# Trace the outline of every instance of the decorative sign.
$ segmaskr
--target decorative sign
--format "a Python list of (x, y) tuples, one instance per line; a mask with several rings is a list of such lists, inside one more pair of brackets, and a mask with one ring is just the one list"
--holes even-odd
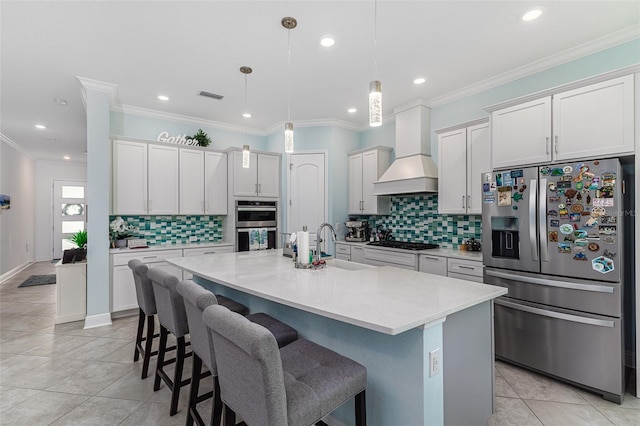
[(169, 136), (169, 133), (167, 131), (163, 131), (157, 136), (157, 141), (162, 142), (177, 144), (192, 146), (199, 146), (199, 142), (195, 139), (188, 139), (186, 135), (187, 134), (175, 136)]

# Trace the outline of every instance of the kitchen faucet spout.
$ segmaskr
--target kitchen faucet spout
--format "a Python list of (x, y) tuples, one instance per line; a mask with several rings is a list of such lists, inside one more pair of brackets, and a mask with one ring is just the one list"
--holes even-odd
[(322, 223), (319, 227), (317, 231), (316, 246), (316, 260), (320, 261), (321, 259), (321, 242), (323, 241), (321, 237), (321, 233), (323, 229), (323, 228), (327, 227), (330, 229), (332, 238), (334, 242), (337, 240), (337, 237), (334, 229), (331, 224), (327, 223)]

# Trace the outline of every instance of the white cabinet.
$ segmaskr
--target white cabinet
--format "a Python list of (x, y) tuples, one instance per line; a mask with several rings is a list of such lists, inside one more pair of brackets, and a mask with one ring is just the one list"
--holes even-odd
[(405, 269), (418, 271), (418, 255), (415, 253), (399, 250), (387, 249), (369, 246), (364, 248), (364, 263), (369, 265), (380, 266), (392, 266)]
[(175, 257), (182, 257), (182, 250), (178, 249), (174, 250), (166, 250), (120, 253), (111, 255), (112, 272), (111, 277), (111, 312), (116, 312), (131, 309), (138, 308), (135, 286), (132, 272), (128, 265), (128, 261), (132, 259), (137, 259), (148, 265), (149, 268), (158, 267), (182, 279), (182, 270), (164, 261), (165, 259)]
[(75, 263), (63, 264), (60, 260), (56, 265), (56, 307), (55, 324), (65, 323), (80, 320), (84, 320), (86, 315), (86, 275), (87, 265), (86, 261)]
[(489, 126), (488, 121), (476, 124), (439, 132), (438, 143), (439, 162), (438, 169), (438, 212), (453, 214), (481, 214), (481, 173), (491, 171), (491, 143)]
[(385, 147), (376, 147), (376, 148), (350, 153), (348, 160), (348, 189), (349, 195), (348, 204), (349, 214), (389, 214), (390, 202), (390, 197), (386, 196), (375, 196), (373, 183), (377, 181), (382, 174), (386, 171), (391, 162), (391, 148)]
[(364, 249), (364, 245), (354, 245), (354, 244), (335, 242), (335, 256), (337, 259), (355, 262), (360, 263), (365, 263)]
[(113, 201), (112, 210), (113, 214), (127, 215), (140, 214), (178, 214), (178, 148), (169, 146), (125, 141), (113, 141)]
[(180, 166), (179, 184), (180, 188), (180, 214), (194, 214), (223, 215), (227, 214), (227, 162), (225, 153), (180, 148), (179, 152)]
[(351, 256), (351, 246), (348, 244), (340, 243), (336, 242), (335, 245), (335, 255), (336, 259), (344, 260), (346, 261), (350, 261), (351, 259), (350, 254)]
[[(206, 255), (212, 255), (224, 253), (230, 253), (234, 252), (232, 243), (227, 245), (218, 245), (213, 247), (201, 248), (192, 248), (183, 250), (183, 256), (186, 257)], [(193, 275), (183, 270), (183, 279), (192, 279)]]
[(176, 214), (179, 210), (178, 183), (179, 185), (179, 152), (177, 147), (153, 144), (149, 144), (148, 161), (148, 214)]
[(633, 75), (625, 76), (563, 91), (558, 91), (547, 96), (492, 111), (491, 115), (492, 137), (492, 164), (495, 169), (517, 166), (592, 157), (608, 157), (618, 155), (634, 154), (634, 84)]
[(482, 262), (470, 260), (453, 258), (447, 258), (447, 277), (462, 279), (482, 283), (483, 281), (483, 267)]
[(361, 263), (365, 263), (364, 247), (362, 246), (358, 246), (352, 245), (350, 249), (350, 260), (353, 262)]
[(250, 153), (250, 168), (242, 168), (242, 151), (233, 151), (233, 190), (234, 196), (263, 197), (278, 198), (280, 191), (280, 156), (276, 155), (260, 153)]
[(447, 276), (447, 257), (428, 255), (423, 254), (419, 256), (419, 271), (432, 274), (443, 276)]
[(113, 150), (113, 199), (112, 212), (115, 214), (130, 215), (139, 214), (147, 214), (148, 187), (147, 186), (147, 144), (143, 143), (124, 141), (114, 141), (112, 146)]

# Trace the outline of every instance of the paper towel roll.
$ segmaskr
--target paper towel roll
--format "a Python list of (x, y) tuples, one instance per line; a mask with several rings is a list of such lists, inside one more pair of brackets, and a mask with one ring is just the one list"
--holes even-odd
[(309, 264), (309, 235), (308, 231), (298, 231), (297, 234), (298, 258), (298, 263), (303, 264)]

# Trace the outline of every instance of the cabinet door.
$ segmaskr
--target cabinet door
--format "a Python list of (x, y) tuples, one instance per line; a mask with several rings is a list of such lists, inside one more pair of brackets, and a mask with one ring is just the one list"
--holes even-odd
[(419, 271), (432, 274), (443, 276), (447, 276), (447, 258), (445, 257), (426, 255), (419, 255)]
[(377, 149), (372, 151), (364, 152), (362, 155), (362, 197), (363, 203), (362, 212), (365, 214), (378, 214), (377, 196), (373, 195), (374, 191), (374, 182), (376, 182), (381, 174), (379, 171), (378, 153)]
[(148, 162), (149, 179), (148, 184), (149, 197), (148, 200), (148, 214), (177, 214), (179, 210), (178, 184), (179, 180), (179, 162), (178, 147), (159, 145), (149, 145)]
[(467, 148), (467, 144), (466, 140), (467, 136), (466, 128), (456, 130), (439, 135), (438, 142), (438, 213), (451, 213), (466, 214), (467, 196), (466, 188), (467, 182), (466, 162)]
[(279, 197), (280, 189), (280, 157), (275, 155), (259, 154), (258, 157), (258, 196), (265, 197), (272, 197), (276, 198)]
[(127, 266), (114, 266), (112, 269), (112, 302), (111, 311), (115, 312), (128, 309), (138, 308), (134, 279), (131, 269)]
[(179, 210), (180, 214), (203, 214), (204, 210), (204, 152), (199, 150), (179, 149), (179, 156), (180, 162), (179, 173), (180, 201)]
[(350, 260), (353, 262), (361, 263), (365, 263), (364, 248), (365, 247), (359, 246), (351, 246), (350, 255)]
[(492, 145), (492, 164), (494, 168), (500, 168), (547, 162), (551, 160), (551, 98), (547, 97), (492, 112), (491, 117)]
[(483, 173), (492, 171), (491, 162), (491, 149), (490, 130), (488, 122), (480, 125), (472, 126), (467, 128), (467, 147), (466, 151), (467, 155), (467, 201), (466, 205), (467, 209), (467, 214), (482, 214), (482, 209), (481, 203), (482, 198), (481, 175)]
[(607, 156), (622, 154), (632, 154), (634, 150), (634, 87), (633, 74), (623, 77), (583, 87), (553, 96), (553, 112), (554, 156), (556, 160), (571, 160), (584, 157)]
[(205, 152), (204, 175), (205, 207), (205, 214), (212, 215), (225, 215), (228, 213), (227, 202), (227, 182), (228, 178), (227, 169), (227, 155), (223, 153), (209, 152)]
[(349, 156), (348, 161), (348, 210), (349, 214), (362, 214), (363, 186), (363, 164), (362, 160), (363, 156), (362, 153)]
[(113, 141), (113, 206), (112, 210), (113, 214), (147, 214), (147, 144), (143, 143), (122, 141)]
[(250, 154), (250, 168), (242, 168), (242, 151), (233, 151), (233, 180), (234, 196), (246, 196), (253, 197), (257, 196), (257, 172), (258, 168), (257, 159), (257, 154), (253, 153)]

